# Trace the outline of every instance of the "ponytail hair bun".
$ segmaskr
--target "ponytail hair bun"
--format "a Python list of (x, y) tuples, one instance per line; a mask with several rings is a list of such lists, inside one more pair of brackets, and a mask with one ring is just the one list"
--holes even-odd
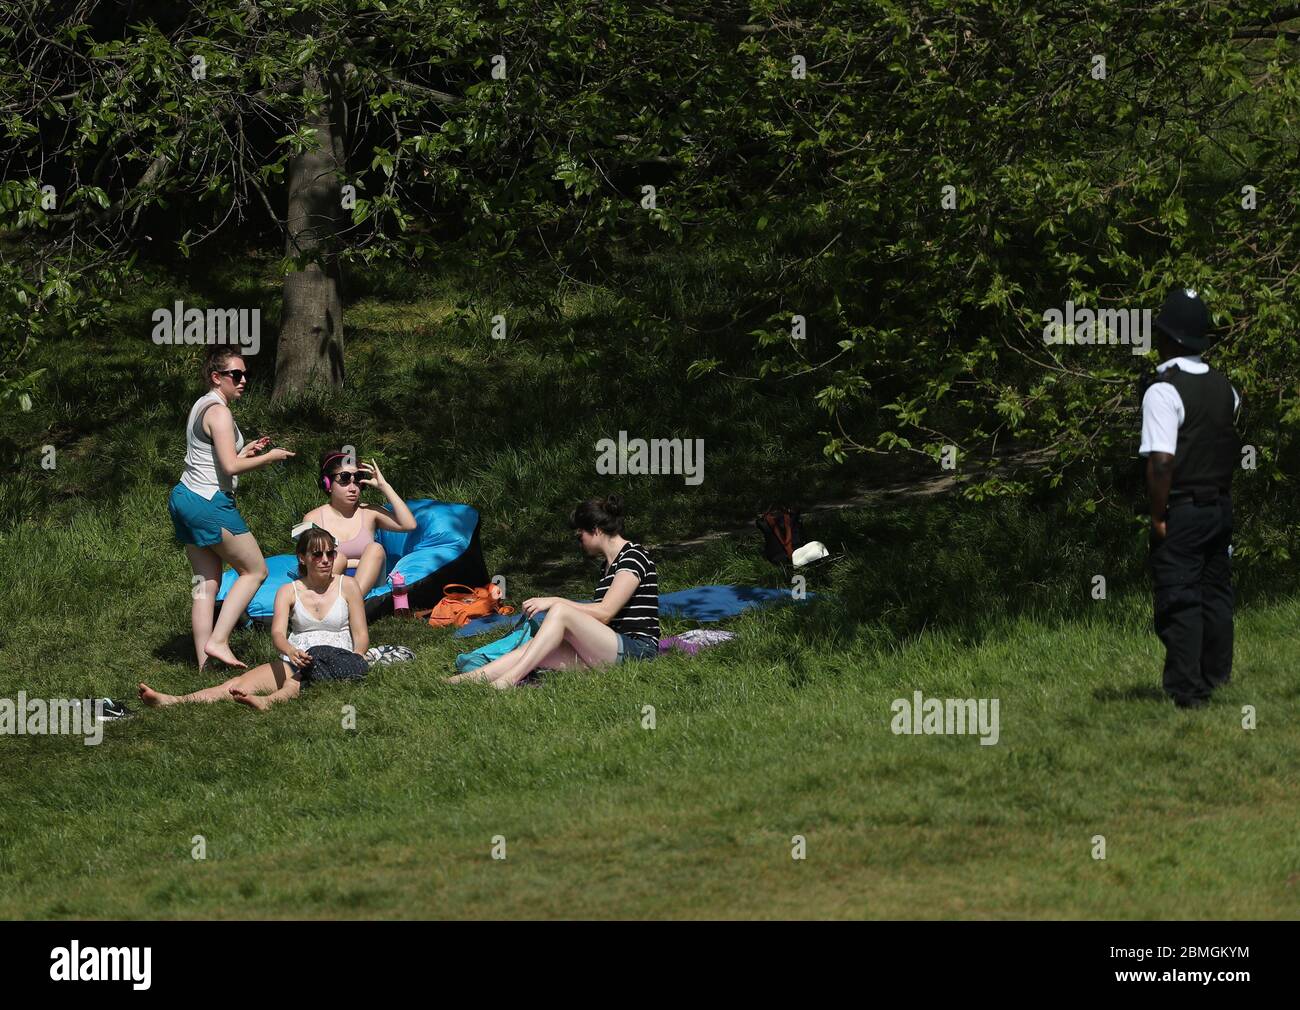
[(217, 346), (209, 349), (204, 353), (201, 366), (202, 370), (202, 386), (209, 390), (213, 386), (211, 376), (214, 371), (223, 371), (228, 368), (231, 359), (243, 357), (240, 351), (229, 346)]
[(609, 535), (623, 535), (625, 508), (623, 497), (615, 493), (602, 498), (593, 498), (585, 500), (575, 507), (569, 516), (569, 524), (572, 529), (579, 529), (589, 532), (601, 531)]

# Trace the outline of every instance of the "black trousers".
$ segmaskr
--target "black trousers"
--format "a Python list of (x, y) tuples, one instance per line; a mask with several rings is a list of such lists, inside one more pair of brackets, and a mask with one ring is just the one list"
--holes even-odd
[(1179, 500), (1168, 507), (1167, 536), (1161, 541), (1152, 536), (1150, 559), (1154, 586), (1155, 628), (1167, 651), (1162, 680), (1165, 692), (1179, 702), (1198, 702), (1208, 697), (1215, 687), (1230, 681), (1233, 645), (1233, 595), (1229, 549), (1232, 531), (1232, 507), (1229, 495), (1208, 501)]

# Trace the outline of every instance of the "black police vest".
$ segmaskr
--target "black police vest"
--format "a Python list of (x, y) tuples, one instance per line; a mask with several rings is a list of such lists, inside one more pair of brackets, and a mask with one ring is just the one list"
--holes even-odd
[(1234, 428), (1234, 394), (1228, 379), (1212, 368), (1198, 374), (1183, 371), (1174, 366), (1161, 373), (1156, 380), (1170, 383), (1180, 395), (1184, 410), (1184, 421), (1178, 432), (1171, 492), (1215, 491), (1226, 494), (1230, 491), (1231, 481), (1240, 460), (1240, 441)]

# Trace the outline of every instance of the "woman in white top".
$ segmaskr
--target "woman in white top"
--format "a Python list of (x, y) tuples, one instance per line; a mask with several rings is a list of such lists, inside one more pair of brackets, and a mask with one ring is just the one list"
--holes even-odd
[[(209, 389), (192, 407), (187, 420), (185, 469), (168, 502), (176, 539), (183, 544), (195, 577), (191, 620), (195, 652), (201, 670), (210, 656), (235, 667), (246, 667), (230, 650), (229, 635), (267, 575), (267, 568), (259, 546), (235, 506), (234, 495), (240, 474), (295, 455), (284, 448), (267, 449), (269, 438), (258, 439), (246, 446), (229, 407), (244, 394), (248, 375), (243, 357), (227, 347), (210, 350), (205, 359), (203, 372)], [(214, 627), (213, 611), (223, 566), (228, 563), (238, 573)]]
[(140, 682), (139, 697), (147, 706), (160, 707), (179, 703), (236, 700), (263, 711), (272, 703), (297, 697), (304, 682), (311, 681), (315, 659), (307, 650), (320, 646), (329, 646), (356, 655), (355, 667), (364, 673), (366, 664), (363, 658), (370, 644), (363, 600), (354, 578), (333, 573), (338, 548), (333, 536), (321, 528), (311, 528), (299, 537), (296, 550), (301, 578), (282, 586), (276, 594), (272, 624), (272, 641), (282, 656), (219, 684), (184, 696), (160, 694)]

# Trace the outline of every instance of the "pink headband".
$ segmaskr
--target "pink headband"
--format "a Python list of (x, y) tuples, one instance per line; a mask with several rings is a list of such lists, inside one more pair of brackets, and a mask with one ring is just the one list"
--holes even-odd
[(346, 459), (348, 454), (339, 452), (330, 455), (321, 465), (321, 474), (325, 475), (332, 461), (336, 459)]

